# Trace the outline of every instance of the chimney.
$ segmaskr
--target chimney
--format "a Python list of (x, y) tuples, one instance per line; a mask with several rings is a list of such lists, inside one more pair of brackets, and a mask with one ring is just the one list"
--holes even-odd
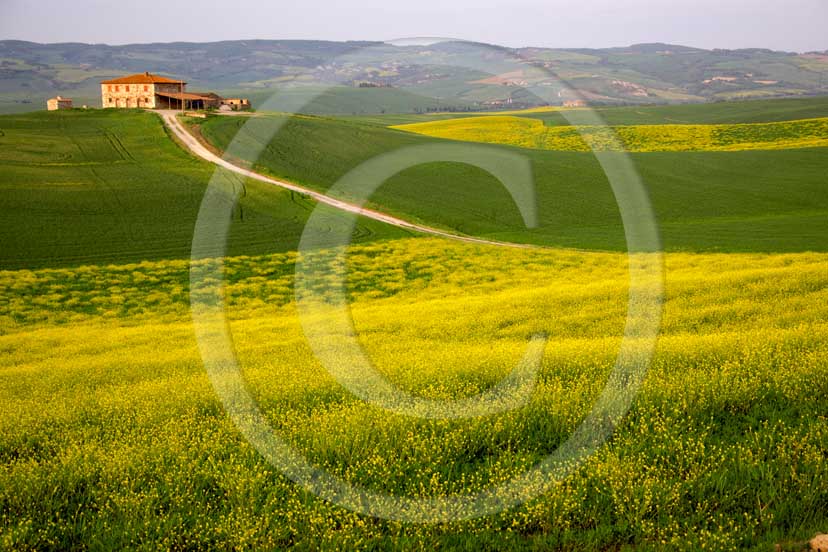
[(150, 73), (147, 71), (145, 71), (145, 76), (150, 76)]

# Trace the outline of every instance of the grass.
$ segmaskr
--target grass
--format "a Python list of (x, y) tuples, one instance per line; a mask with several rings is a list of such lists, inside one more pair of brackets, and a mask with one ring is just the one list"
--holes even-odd
[(387, 113), (412, 113), (456, 106), (462, 107), (470, 104), (460, 100), (446, 102), (432, 97), (394, 88), (363, 88), (343, 86), (320, 86), (316, 84), (259, 88), (254, 86), (250, 88), (222, 91), (226, 97), (248, 97), (255, 108), (276, 111), (296, 110), (302, 113), (326, 115), (379, 115)]
[[(700, 251), (826, 251), (828, 197), (824, 194), (825, 148), (795, 150), (712, 152), (667, 152), (631, 154), (647, 187), (661, 228), (664, 246), (667, 250)], [(408, 218), (474, 235), (545, 245), (624, 251), (625, 243), (615, 201), (603, 172), (591, 153), (512, 149), (531, 161), (537, 189), (540, 223), (538, 229), (526, 230), (510, 196), (492, 176), (466, 165), (435, 163), (411, 168), (388, 180), (372, 198), (374, 206)], [(397, 131), (355, 121), (304, 116), (290, 119), (254, 162), (261, 171), (323, 191), (356, 166), (381, 153), (416, 144), (437, 143), (435, 138)], [(273, 121), (263, 116), (239, 135), (244, 119), (215, 117), (201, 123), (201, 133), (221, 150), (235, 138), (252, 149), (260, 148)], [(434, 124), (476, 124), (487, 119), (475, 117)]]
[[(0, 267), (8, 268), (136, 261), (187, 257), (202, 196), (214, 172), (214, 167), (189, 155), (169, 139), (158, 116), (145, 112), (88, 111), (44, 112), (0, 117), (0, 207), (4, 215), (0, 224)], [(243, 183), (227, 174), (219, 181), (246, 191), (235, 209), (229, 244), (231, 254), (265, 253), (295, 249), (302, 226), (314, 204), (294, 194), (253, 181)], [(406, 235), (375, 222), (360, 220), (356, 240), (398, 237)], [(331, 210), (331, 227), (339, 226), (341, 217)]]
[[(782, 539), (804, 540), (828, 524), (828, 475), (824, 454), (828, 432), (823, 399), (828, 379), (827, 258), (824, 254), (672, 254), (667, 257), (667, 300), (662, 334), (652, 368), (632, 410), (609, 442), (563, 483), (518, 509), (473, 521), (427, 526), (386, 522), (351, 513), (302, 492), (242, 441), (212, 392), (195, 347), (187, 303), (187, 262), (177, 261), (64, 269), (0, 272), (2, 327), (0, 369), (0, 523), (3, 548), (19, 550), (61, 548), (280, 548), (615, 549), (766, 549)], [(567, 437), (601, 388), (616, 353), (625, 313), (626, 259), (622, 254), (492, 249), (431, 239), (408, 239), (350, 249), (348, 287), (361, 342), (384, 374), (403, 389), (432, 398), (466, 397), (495, 383), (520, 359), (528, 337), (539, 330), (550, 334), (537, 390), (527, 408), (494, 417), (453, 422), (420, 420), (391, 414), (352, 398), (313, 360), (290, 300), (293, 253), (227, 259), (228, 317), (246, 380), (276, 432), (315, 463), (349, 481), (382, 491), (425, 497), (476, 489), (515, 476)]]
[[(592, 107), (609, 125), (694, 124), (735, 124), (777, 122), (827, 117), (828, 113), (828, 96), (816, 97), (705, 103), (691, 103), (672, 105), (605, 107)], [(512, 111), (412, 114), (386, 114), (364, 115), (354, 119), (385, 126), (424, 122), (470, 116), (512, 115), (543, 120), (548, 125), (568, 125), (567, 119), (562, 116), (560, 108), (550, 107)]]
[(828, 96), (818, 97), (707, 103), (664, 106), (603, 108), (595, 108), (609, 125), (677, 124), (735, 124), (776, 122), (827, 117), (828, 113)]
[(566, 151), (614, 151), (620, 148), (629, 152), (673, 151), (678, 152), (705, 151), (733, 151), (791, 149), (828, 146), (828, 118), (766, 123), (703, 125), (680, 124), (603, 127), (597, 126), (547, 126), (543, 121), (525, 117), (496, 115), (485, 117), (473, 117), (393, 126), (395, 129), (447, 139), (511, 145), (527, 148)]

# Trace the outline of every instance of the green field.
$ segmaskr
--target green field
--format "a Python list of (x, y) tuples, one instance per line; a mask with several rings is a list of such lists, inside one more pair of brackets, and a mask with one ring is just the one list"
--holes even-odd
[(239, 95), (249, 97), (256, 108), (277, 111), (297, 110), (303, 113), (316, 114), (341, 114), (358, 115), (409, 112), (444, 109), (451, 107), (457, 108), (471, 105), (461, 100), (442, 102), (436, 98), (392, 88), (359, 88), (343, 86), (299, 86), (299, 87), (263, 90), (238, 90)]
[[(828, 244), (828, 197), (824, 193), (826, 148), (808, 148), (768, 151), (639, 153), (631, 155), (648, 189), (662, 232), (663, 243), (666, 250), (717, 251), (825, 251)], [(514, 150), (531, 160), (537, 189), (540, 226), (527, 231), (513, 203), (504, 188), (490, 175), (466, 165), (436, 163), (409, 169), (389, 180), (372, 198), (374, 205), (414, 220), (424, 221), (464, 233), (500, 239), (546, 245), (623, 251), (625, 242), (615, 201), (605, 176), (592, 153), (542, 151), (522, 148)], [(355, 166), (381, 153), (414, 144), (435, 143), (436, 139), (349, 120), (305, 117), (290, 119), (255, 161), (259, 170), (324, 191)], [(202, 134), (220, 149), (226, 148), (247, 120), (214, 116), (199, 126)], [(254, 151), (272, 126), (266, 117), (249, 125), (237, 140)]]
[(772, 100), (760, 100), (737, 102), (725, 102), (662, 106), (601, 108), (595, 108), (608, 125), (681, 124), (719, 124), (764, 123), (826, 117), (828, 113), (828, 96), (811, 98)]
[[(697, 103), (663, 106), (592, 107), (608, 125), (692, 124), (728, 124), (776, 122), (827, 117), (828, 113), (828, 95), (810, 98), (759, 100), (735, 102)], [(392, 114), (363, 116), (352, 119), (384, 126), (423, 122), (470, 116), (513, 115), (542, 119), (548, 124), (569, 124), (559, 108), (537, 108), (525, 110), (486, 112), (414, 114)]]
[[(618, 209), (601, 168), (591, 153), (548, 151), (493, 144), (530, 158), (538, 189), (540, 228), (527, 232), (509, 194), (490, 175), (467, 165), (436, 163), (410, 169), (390, 179), (371, 200), (376, 207), (456, 232), (552, 246), (522, 249), (475, 245), (418, 236), (360, 218), (347, 258), (344, 286), (359, 341), (380, 373), (405, 392), (432, 400), (463, 399), (493, 388), (522, 358), (532, 337), (545, 334), (537, 387), (525, 407), (504, 413), (459, 420), (425, 419), (390, 412), (357, 398), (328, 373), (311, 350), (296, 302), (295, 266), (304, 256), (295, 249), (314, 202), (281, 189), (219, 172), (216, 184), (230, 197), (237, 193), (221, 290), (192, 288), (190, 250), (195, 217), (214, 168), (177, 146), (154, 113), (112, 110), (0, 115), (0, 244), (0, 550), (130, 549), (475, 550), (768, 550), (794, 551), (816, 533), (828, 531), (828, 322), (828, 208), (826, 148), (632, 153), (655, 207), (665, 246), (663, 318), (652, 364), (631, 409), (607, 442), (563, 480), (522, 505), (486, 517), (435, 524), (403, 523), (354, 513), (305, 491), (262, 457), (234, 425), (213, 389), (197, 344), (191, 303), (224, 298), (228, 329), (247, 387), (276, 434), (316, 466), (354, 485), (400, 496), (437, 499), (509, 481), (561, 446), (585, 416), (607, 383), (625, 330), (630, 274)], [(264, 171), (323, 191), (363, 161), (407, 145), (439, 143), (438, 139), (387, 128), (395, 119), (303, 116), (290, 118), (256, 163)], [(798, 101), (757, 104), (712, 105), (706, 122), (695, 106), (639, 108), (650, 123), (692, 112), (693, 124), (780, 121), (819, 115), (824, 100)], [(246, 118), (216, 117), (188, 122), (214, 145), (226, 148)], [(239, 138), (255, 145), (281, 115), (264, 114)], [(346, 217), (328, 208), (324, 215), (332, 233), (344, 227)], [(316, 290), (331, 299), (332, 268)], [(216, 259), (204, 259), (196, 267), (220, 267)]]
[[(95, 111), (83, 112), (37, 113), (0, 117), (0, 207), (4, 214), (0, 229), (3, 250), (0, 267), (9, 268), (138, 261), (188, 257), (195, 222), (203, 193), (214, 172), (213, 167), (185, 153), (168, 137), (158, 116), (140, 112)], [(245, 193), (233, 213), (238, 222), (232, 225), (229, 246), (230, 254), (253, 254), (296, 249), (298, 237), (313, 204), (298, 196), (254, 181), (244, 183)], [(402, 236), (406, 234), (365, 219), (359, 223), (356, 240)], [(242, 183), (229, 176), (221, 180), (241, 190)], [(331, 226), (341, 225), (339, 215), (331, 211)]]

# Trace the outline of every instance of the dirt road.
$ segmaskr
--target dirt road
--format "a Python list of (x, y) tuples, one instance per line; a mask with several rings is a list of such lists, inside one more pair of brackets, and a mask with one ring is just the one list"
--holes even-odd
[(369, 209), (337, 199), (317, 191), (292, 183), (270, 177), (234, 164), (216, 155), (199, 142), (184, 126), (177, 118), (180, 111), (160, 110), (156, 112), (160, 115), (167, 126), (182, 143), (193, 153), (202, 159), (249, 178), (307, 195), (317, 201), (347, 212), (356, 214), (402, 228), (417, 232), (465, 242), (505, 247), (524, 248), (535, 248), (539, 246), (496, 241), (461, 235), (414, 223), (374, 210)]

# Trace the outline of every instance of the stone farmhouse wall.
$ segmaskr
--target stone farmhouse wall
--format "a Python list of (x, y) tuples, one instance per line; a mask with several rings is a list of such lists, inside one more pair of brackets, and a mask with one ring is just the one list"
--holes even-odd
[(181, 85), (170, 83), (150, 83), (146, 84), (101, 84), (102, 108), (156, 108), (156, 98), (155, 94), (159, 92), (172, 93), (176, 93), (181, 91)]

